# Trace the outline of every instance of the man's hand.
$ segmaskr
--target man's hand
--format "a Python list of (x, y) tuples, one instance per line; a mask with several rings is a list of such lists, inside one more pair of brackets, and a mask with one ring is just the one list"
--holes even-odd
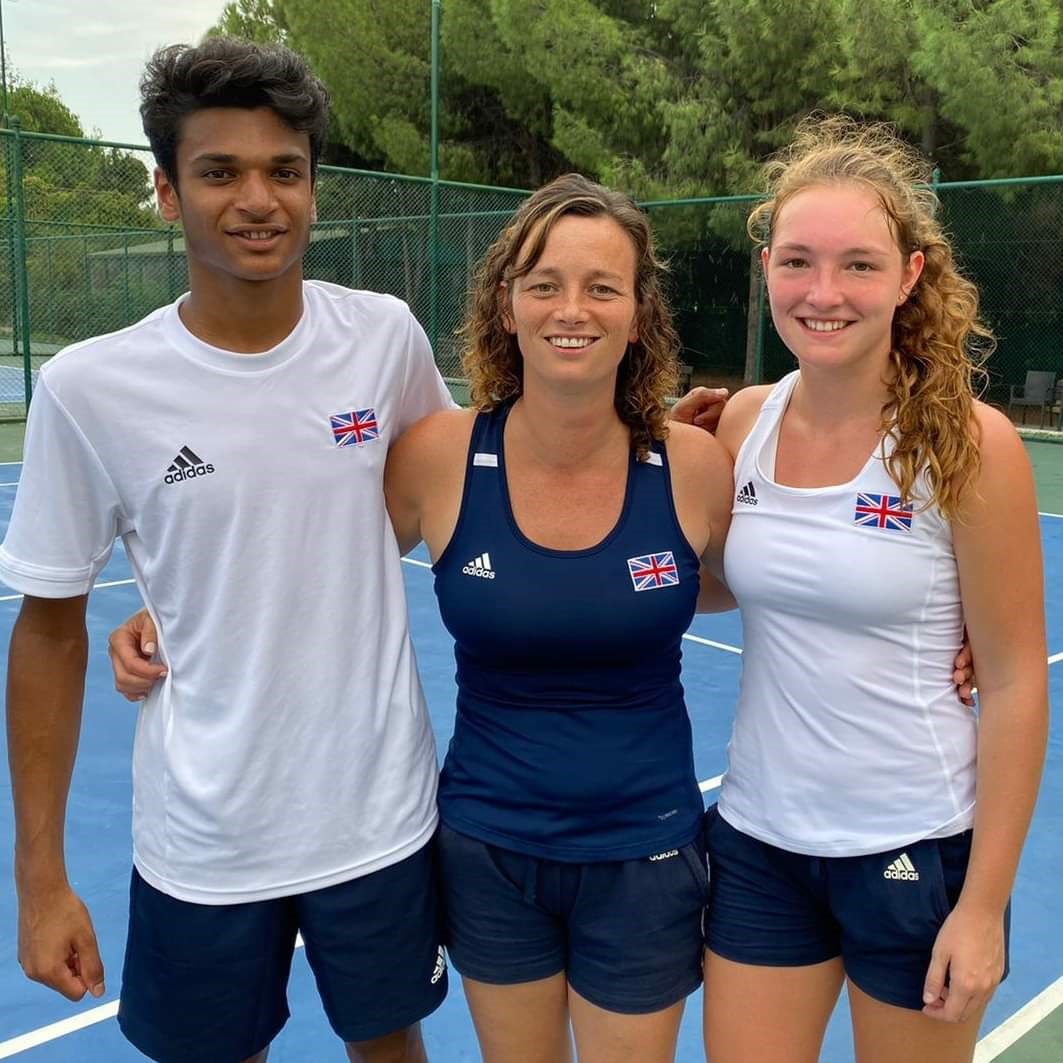
[(157, 632), (148, 610), (141, 610), (111, 632), (107, 643), (117, 691), (134, 703), (144, 700), (156, 682), (167, 674), (166, 666), (152, 661), (157, 649)]
[(18, 960), (26, 976), (51, 988), (73, 1001), (81, 1000), (87, 992), (96, 999), (105, 993), (104, 972), (91, 919), (85, 905), (66, 883), (49, 889), (20, 889), (18, 944)]
[(670, 411), (669, 419), (700, 427), (711, 433), (715, 432), (729, 394), (727, 388), (708, 388), (700, 386), (690, 390), (687, 394), (677, 401)]

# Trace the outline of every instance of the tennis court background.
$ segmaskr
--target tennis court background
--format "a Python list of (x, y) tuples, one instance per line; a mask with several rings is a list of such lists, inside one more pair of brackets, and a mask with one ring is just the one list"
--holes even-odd
[[(125, 1044), (112, 1017), (125, 935), (126, 891), (129, 873), (130, 757), (135, 710), (113, 692), (105, 651), (106, 632), (140, 605), (123, 552), (118, 548), (90, 601), (88, 620), (92, 645), (83, 733), (68, 815), (68, 859), (72, 881), (92, 911), (108, 971), (107, 998), (74, 1005), (24, 979), (16, 963), (14, 933), (16, 915), (11, 866), (13, 830), (7, 774), (0, 781), (0, 1055), (29, 1063), (131, 1063), (140, 1057)], [(1060, 1063), (1063, 1051), (1063, 904), (1058, 885), (1063, 878), (1063, 723), (1053, 722), (1045, 781), (1015, 891), (1011, 977), (999, 990), (989, 1010), (980, 1062), (998, 1058), (1006, 1063)], [(697, 618), (684, 645), (684, 681), (693, 723), (698, 779), (709, 781), (722, 771), (740, 664), (740, 629), (735, 614)], [(411, 624), (439, 748), (444, 749), (452, 727), (454, 695), (452, 645), (440, 623), (423, 552), (405, 565)], [(1035, 441), (1027, 444), (1037, 473), (1046, 564), (1051, 694), (1058, 705), (1063, 697), (1063, 447)], [(271, 1052), (271, 1063), (311, 1063), (342, 1059), (342, 1051), (329, 1032), (302, 954), (294, 965), (290, 994), (293, 1017)], [(432, 1063), (463, 1063), (479, 1058), (463, 998), (456, 984), (443, 1008), (424, 1024)], [(702, 1061), (699, 1025), (700, 995), (690, 999), (681, 1034), (679, 1063)], [(852, 1058), (844, 1004), (830, 1027), (823, 1063), (844, 1063)], [(20, 467), (0, 464), (0, 528), (6, 527)], [(18, 606), (17, 595), (0, 599), (0, 639), (6, 643)], [(0, 442), (10, 442), (21, 426), (5, 426)]]
[[(145, 191), (149, 160), (140, 148), (0, 131), (0, 170), (7, 190), (0, 215), (0, 401), (17, 415), (24, 403), (26, 376), (66, 343), (127, 325), (183, 291), (186, 277), (180, 233), (159, 224)], [(409, 302), (435, 341), (438, 362), (448, 376), (456, 372), (456, 327), (471, 270), (525, 192), (442, 183), (436, 212), (427, 180), (325, 168), (319, 189), (321, 216), (306, 257), (307, 275), (396, 294)], [(962, 261), (986, 294), (986, 313), (1002, 340), (993, 369), (997, 400), (1030, 369), (1063, 370), (1063, 183), (1063, 177), (939, 186), (947, 225), (953, 231)], [(647, 205), (672, 269), (672, 295), (685, 343), (683, 358), (701, 379), (733, 382), (745, 374), (750, 354), (754, 378), (775, 379), (790, 366), (767, 321), (760, 288), (742, 232), (751, 197)], [(128, 875), (128, 774), (133, 711), (112, 692), (102, 647), (108, 630), (139, 605), (124, 558), (118, 550), (89, 609), (93, 654), (83, 739), (71, 808), (69, 835), (72, 871), (94, 914), (109, 966), (109, 1001), (117, 994)], [(1032, 1000), (1047, 1010), (1063, 999), (1063, 909), (1057, 884), (1063, 879), (1063, 730), (1054, 725), (1045, 785), (1016, 893), (1014, 973), (992, 1004), (987, 1029), (1007, 1022)], [(135, 1059), (109, 1018), (27, 1048), (24, 1037), (71, 1016), (99, 1014), (95, 1002), (74, 1006), (23, 979), (15, 963), (11, 844), (0, 844), (0, 1025), (0, 1057), (51, 1063), (108, 1063)], [(733, 618), (699, 618), (691, 632), (713, 644), (687, 642), (684, 675), (694, 718), (700, 778), (720, 773), (739, 663), (738, 631)], [(451, 643), (439, 624), (428, 573), (415, 563), (406, 566), (413, 629), (441, 749), (449, 733), (453, 701)], [(1048, 583), (1050, 653), (1063, 652), (1063, 447), (1030, 443), (1038, 479)], [(342, 1058), (327, 1032), (305, 964), (297, 960), (291, 991), (294, 1018), (270, 1056), (274, 1063)], [(456, 990), (426, 1028), (434, 1063), (477, 1059), (461, 993)], [(1013, 1063), (1063, 1060), (1063, 1012), (1057, 1010), (1026, 1037), (994, 1057)], [(684, 1020), (680, 1063), (700, 1060), (697, 997)], [(53, 167), (72, 177), (64, 196), (45, 194), (30, 178)], [(849, 1058), (844, 1016), (833, 1024), (824, 1061), (839, 1063)], [(6, 524), (19, 468), (8, 466), (0, 488), (0, 518)], [(3, 779), (0, 842), (12, 839), (8, 783)], [(18, 602), (0, 601), (0, 639), (6, 641)], [(0, 426), (0, 444), (10, 435), (18, 461), (21, 425)], [(1056, 662), (1050, 672), (1053, 695), (1063, 694), (1063, 664)]]

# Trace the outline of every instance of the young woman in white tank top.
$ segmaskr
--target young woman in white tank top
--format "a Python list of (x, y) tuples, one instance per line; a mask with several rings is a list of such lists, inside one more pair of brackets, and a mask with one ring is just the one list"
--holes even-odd
[[(984, 1007), (1004, 971), (1004, 914), (1036, 794), (1046, 740), (1047, 694), (1039, 532), (1031, 471), (1018, 435), (1003, 415), (972, 397), (979, 361), (993, 341), (977, 317), (977, 292), (955, 269), (920, 159), (882, 128), (823, 118), (805, 122), (794, 145), (768, 167), (771, 198), (753, 213), (750, 231), (763, 242), (762, 257), (775, 327), (799, 363), (797, 372), (776, 386), (747, 388), (728, 403), (717, 436), (736, 461), (736, 491), (726, 573), (743, 613), (745, 648), (743, 685), (716, 830), (727, 830), (783, 858), (811, 860), (814, 874), (831, 864), (974, 829), (966, 875), (927, 955), (914, 1005), (897, 1006), (861, 989), (840, 952), (818, 963), (740, 962), (706, 952), (706, 1041), (712, 1063), (813, 1063), (843, 982), (848, 981), (857, 1061), (901, 1060), (970, 1061)], [(981, 708), (977, 720), (959, 706), (951, 687), (951, 665), (965, 622), (978, 668)], [(881, 871), (890, 886), (914, 883), (911, 861), (896, 855)]]

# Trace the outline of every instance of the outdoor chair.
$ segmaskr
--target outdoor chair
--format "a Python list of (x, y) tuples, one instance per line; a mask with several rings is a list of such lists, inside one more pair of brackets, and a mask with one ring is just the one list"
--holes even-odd
[(1024, 386), (1011, 385), (1009, 394), (1008, 415), (1010, 419), (1013, 405), (1022, 409), (1022, 423), (1026, 424), (1026, 409), (1032, 407), (1040, 409), (1040, 427), (1044, 428), (1046, 414), (1053, 405), (1056, 374), (1052, 371), (1026, 371)]

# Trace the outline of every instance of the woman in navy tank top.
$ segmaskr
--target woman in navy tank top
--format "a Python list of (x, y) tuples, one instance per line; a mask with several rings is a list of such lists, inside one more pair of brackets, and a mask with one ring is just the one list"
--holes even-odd
[(707, 885), (701, 830), (703, 809), (680, 678), (680, 640), (696, 608), (701, 564), (718, 569), (731, 502), (731, 464), (712, 436), (686, 425), (665, 426), (665, 398), (675, 386), (676, 344), (647, 220), (628, 198), (571, 174), (533, 194), (488, 254), (477, 281), (465, 363), (475, 409), (444, 411), (417, 424), (390, 451), (386, 480), (389, 509), (403, 551), (423, 539), (431, 553), (441, 614), (457, 645), (457, 722), (440, 781), (440, 857), (451, 961), (461, 973), (485, 1060), (554, 1063), (570, 1058), (572, 1035), (581, 1054), (662, 1063), (672, 1059), (684, 998), (701, 982), (701, 920)]

